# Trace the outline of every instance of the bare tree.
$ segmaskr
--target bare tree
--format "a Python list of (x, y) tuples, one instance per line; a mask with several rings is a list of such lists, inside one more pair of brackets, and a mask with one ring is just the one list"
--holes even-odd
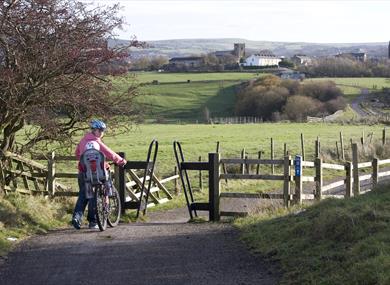
[[(135, 113), (132, 102), (137, 90), (135, 85), (128, 86), (124, 92), (112, 94), (112, 83), (100, 73), (103, 69), (109, 72), (118, 73), (125, 71), (125, 68), (106, 68), (111, 64), (128, 56), (126, 47), (110, 49), (106, 42), (112, 35), (113, 29), (121, 26), (122, 20), (117, 14), (119, 7), (115, 5), (110, 7), (94, 8), (73, 0), (5, 0), (0, 2), (0, 134), (0, 159), (5, 151), (12, 150), (16, 142), (16, 133), (22, 129), (28, 130), (28, 140), (23, 142), (21, 152), (30, 148), (39, 142), (56, 140), (62, 142), (69, 141), (74, 133), (81, 128), (80, 122), (84, 122), (93, 116), (97, 116), (108, 119), (123, 115), (131, 115)], [(26, 128), (26, 124), (33, 126)], [(133, 41), (133, 46), (138, 43)]]

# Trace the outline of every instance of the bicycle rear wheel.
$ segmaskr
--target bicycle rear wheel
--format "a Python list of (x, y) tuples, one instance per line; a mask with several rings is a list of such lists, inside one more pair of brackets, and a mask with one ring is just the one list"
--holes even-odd
[(95, 196), (96, 214), (98, 226), (100, 230), (101, 231), (102, 231), (106, 230), (107, 226), (108, 210), (108, 206), (106, 202), (105, 190), (103, 186), (99, 185), (100, 186), (96, 186), (95, 192)]
[(113, 185), (112, 192), (112, 196), (109, 197), (109, 212), (107, 222), (110, 227), (114, 227), (114, 226), (118, 225), (120, 219), (121, 211), (121, 206), (120, 197), (118, 192), (114, 186)]

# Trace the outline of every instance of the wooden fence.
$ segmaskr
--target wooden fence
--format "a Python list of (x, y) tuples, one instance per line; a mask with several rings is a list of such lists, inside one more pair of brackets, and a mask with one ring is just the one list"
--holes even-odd
[[(209, 203), (199, 203), (191, 202), (188, 206), (189, 210), (207, 210), (210, 214), (210, 220), (219, 220), (220, 216), (230, 215), (234, 215), (234, 212), (226, 212), (220, 211), (219, 207), (221, 198), (250, 198), (273, 199), (281, 199), (287, 207), (293, 204), (300, 204), (305, 200), (319, 200), (331, 197), (336, 198), (347, 198), (359, 195), (372, 189), (376, 186), (379, 180), (390, 175), (390, 171), (379, 168), (390, 163), (390, 159), (380, 160), (375, 157), (372, 161), (364, 162), (359, 162), (358, 157), (357, 144), (352, 144), (352, 162), (348, 162), (341, 164), (325, 163), (321, 158), (317, 158), (313, 161), (304, 161), (301, 155), (294, 158), (285, 155), (284, 159), (259, 159), (237, 158), (220, 158), (220, 153), (209, 153), (209, 162), (181, 162), (178, 166), (181, 172), (191, 170), (205, 170), (209, 172)], [(220, 181), (229, 179), (254, 180), (262, 180), (283, 181), (283, 190), (277, 193), (249, 193), (221, 192)], [(231, 173), (221, 173), (221, 166), (225, 166), (230, 164), (247, 166), (247, 172)], [(249, 173), (250, 165), (271, 165), (271, 174)], [(337, 177), (328, 182), (324, 181), (324, 171), (330, 171), (341, 173), (332, 177)], [(361, 183), (365, 181), (370, 181), (368, 186), (371, 189), (361, 190)], [(308, 182), (314, 184), (314, 191), (306, 191), (305, 186)], [(273, 166), (277, 166), (277, 170), (283, 170), (279, 174), (272, 172)], [(315, 174), (309, 175), (305, 175), (309, 171)], [(240, 215), (243, 213), (237, 212), (236, 214)]]
[[(53, 152), (46, 155), (33, 156), (33, 160), (8, 152), (6, 154), (7, 158), (4, 165), (0, 165), (0, 183), (4, 184), (4, 189), (6, 193), (11, 192), (19, 192), (25, 194), (40, 194), (53, 196), (78, 196), (78, 192), (77, 179), (78, 175), (76, 165), (77, 158), (74, 156), (65, 156), (57, 155)], [(173, 198), (164, 184), (172, 180), (176, 191), (178, 185), (177, 180), (179, 177), (177, 173), (173, 175), (160, 180), (155, 174), (151, 177), (147, 176), (146, 180), (152, 179), (154, 185), (151, 196), (154, 203), (163, 203)], [(142, 178), (138, 176), (136, 171), (129, 169), (126, 173), (125, 179), (127, 192), (127, 199), (134, 200), (139, 200), (139, 194), (137, 189), (142, 185)], [(59, 171), (57, 166), (70, 161), (74, 167), (74, 171)], [(118, 184), (118, 167), (115, 166), (113, 174), (114, 182)], [(36, 162), (35, 160), (45, 161), (46, 165)], [(72, 185), (69, 185), (68, 181), (72, 181)], [(160, 199), (160, 192), (164, 195)]]
[(0, 163), (0, 182), (4, 189), (5, 193), (16, 191), (21, 193), (30, 194), (48, 194), (47, 187), (47, 181), (46, 177), (47, 173), (47, 167), (42, 164), (36, 162), (18, 155), (10, 152), (6, 152), (4, 161)]

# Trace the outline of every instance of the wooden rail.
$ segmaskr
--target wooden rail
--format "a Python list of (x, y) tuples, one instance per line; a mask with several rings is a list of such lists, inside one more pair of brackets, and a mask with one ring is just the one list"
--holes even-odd
[[(58, 165), (65, 162), (74, 161), (76, 167), (77, 156), (70, 156), (56, 155), (54, 151), (46, 155), (36, 155), (29, 159), (13, 153), (6, 152), (6, 165), (0, 165), (0, 184), (3, 180), (5, 192), (16, 191), (25, 194), (40, 194), (54, 196), (66, 196), (64, 197), (78, 196), (78, 187), (72, 191), (72, 187), (66, 186), (66, 182), (61, 181), (62, 178), (73, 179), (77, 179), (78, 173), (74, 171), (58, 172)], [(160, 191), (161, 189), (169, 199), (173, 198), (164, 185), (170, 181), (174, 181), (175, 189), (177, 188), (177, 181), (179, 175), (175, 174), (160, 180), (154, 174), (153, 181), (158, 187)], [(145, 161), (133, 161), (134, 168), (142, 168), (146, 166)], [(125, 185), (129, 188), (137, 185), (136, 181), (130, 181)], [(46, 161), (46, 165), (36, 162), (35, 160)], [(166, 200), (155, 198), (159, 203)], [(114, 172), (112, 177), (118, 177)], [(132, 199), (138, 199), (135, 195)]]
[[(247, 165), (252, 164), (262, 164), (283, 165), (283, 175), (270, 174), (230, 173), (220, 174), (219, 179), (240, 179), (263, 180), (279, 180), (284, 181), (283, 193), (220, 193), (220, 198), (250, 198), (273, 199), (283, 199), (286, 206), (290, 206), (291, 202), (300, 203), (304, 200), (311, 199), (321, 200), (332, 197), (336, 198), (349, 197), (363, 193), (360, 189), (362, 181), (371, 180), (372, 190), (381, 178), (390, 176), (390, 171), (386, 171), (380, 172), (379, 166), (387, 164), (390, 164), (390, 159), (381, 160), (375, 159), (365, 162), (358, 162), (357, 149), (357, 144), (352, 144), (353, 152), (352, 162), (347, 162), (343, 164), (324, 163), (321, 158), (316, 158), (315, 161), (304, 161), (300, 155), (293, 159), (287, 155), (283, 160), (279, 159), (271, 160), (266, 159), (230, 158), (226, 158), (220, 159), (220, 164), (243, 164)], [(342, 172), (340, 179), (324, 184), (324, 170), (338, 171)], [(315, 182), (315, 195), (303, 193), (303, 187), (306, 182)], [(308, 176), (303, 173), (308, 168), (314, 168), (315, 176)], [(372, 173), (366, 174), (360, 174), (358, 170), (370, 168)], [(328, 194), (330, 190), (335, 190), (341, 188), (338, 192), (344, 192), (344, 194)], [(295, 184), (295, 190), (292, 194), (290, 183), (292, 180)], [(295, 169), (295, 174), (291, 175), (291, 168), (293, 165)]]

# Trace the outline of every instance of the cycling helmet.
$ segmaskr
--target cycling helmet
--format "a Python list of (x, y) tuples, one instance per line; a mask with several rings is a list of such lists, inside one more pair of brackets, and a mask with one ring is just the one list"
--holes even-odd
[(94, 119), (94, 120), (91, 121), (90, 124), (91, 129), (95, 129), (104, 130), (107, 128), (105, 123), (103, 121)]

